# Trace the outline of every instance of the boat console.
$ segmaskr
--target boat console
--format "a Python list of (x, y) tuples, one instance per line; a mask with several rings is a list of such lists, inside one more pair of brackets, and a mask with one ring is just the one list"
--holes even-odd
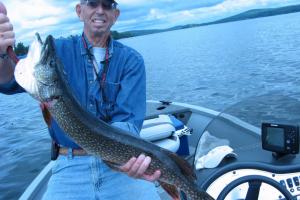
[(272, 151), (274, 156), (280, 158), (278, 157), (284, 156), (290, 154), (298, 154), (299, 152), (299, 126), (295, 125), (280, 124), (270, 123), (262, 123), (262, 131), (261, 136), (262, 144), (262, 148), (266, 150)]
[[(209, 193), (213, 197), (218, 200), (244, 199), (248, 200), (259, 199), (261, 200), (300, 199), (300, 165), (299, 142), (299, 125), (293, 121), (265, 117), (264, 113), (271, 114), (270, 110), (257, 109), (261, 114), (256, 116), (256, 126), (251, 125), (246, 117), (242, 118), (237, 116), (244, 114), (238, 113), (240, 108), (232, 108), (223, 112), (212, 120), (205, 130), (211, 133), (214, 137), (227, 140), (229, 145), (237, 156), (233, 157), (225, 157), (217, 167), (208, 169), (201, 169), (197, 171), (198, 181), (198, 185)], [(257, 98), (251, 105), (261, 105)], [(285, 117), (289, 115), (285, 111)], [(254, 112), (255, 108), (249, 111)], [(273, 112), (276, 112), (276, 108)]]
[(258, 199), (293, 199), (293, 197), (300, 195), (300, 189), (299, 182), (300, 174), (299, 172), (291, 173), (285, 170), (280, 171), (280, 169), (277, 174), (274, 169), (271, 165), (264, 167), (258, 167), (259, 169), (253, 167), (253, 169), (249, 167), (251, 164), (242, 166), (234, 167), (230, 169), (226, 169), (215, 179), (208, 184), (206, 191), (217, 199)]
[[(209, 132), (212, 136), (221, 140), (226, 140), (236, 156), (230, 156), (226, 157), (215, 167), (209, 167), (196, 170), (197, 180), (198, 186), (206, 191), (217, 200), (235, 200), (239, 199), (250, 200), (263, 200), (300, 199), (300, 165), (299, 142), (299, 127), (297, 122), (300, 122), (299, 102), (293, 102), (289, 104), (289, 100), (294, 101), (294, 99), (284, 99), (287, 105), (299, 105), (297, 108), (289, 108), (285, 110), (282, 106), (270, 105), (272, 101), (277, 102), (276, 98), (286, 98), (281, 96), (263, 96), (256, 97), (228, 108), (221, 112), (217, 112), (200, 107), (186, 104), (171, 103), (151, 104), (150, 110), (148, 106), (148, 116), (162, 114), (170, 114), (182, 121), (185, 125), (193, 130), (193, 134), (187, 138), (190, 151), (190, 155), (185, 157), (191, 164), (195, 164), (195, 160), (199, 143), (205, 132)], [(291, 110), (293, 111), (293, 118), (289, 118)], [(257, 106), (254, 108), (250, 106)]]

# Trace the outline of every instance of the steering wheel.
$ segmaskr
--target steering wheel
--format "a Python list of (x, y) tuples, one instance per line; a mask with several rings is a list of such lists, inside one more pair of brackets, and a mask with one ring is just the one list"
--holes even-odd
[[(218, 200), (224, 200), (229, 193), (236, 187), (244, 183), (255, 184), (259, 185), (259, 187), (255, 189), (257, 189), (256, 198), (254, 199), (257, 199), (258, 198), (259, 190), (261, 183), (266, 183), (272, 186), (282, 193), (285, 199), (288, 200), (295, 200), (295, 198), (291, 195), (289, 191), (277, 182), (269, 178), (263, 176), (255, 175), (251, 175), (249, 176), (245, 176), (234, 181), (229, 184), (222, 190), (217, 199)], [(246, 199), (249, 199), (254, 200), (253, 197), (249, 198), (249, 190), (248, 190)]]

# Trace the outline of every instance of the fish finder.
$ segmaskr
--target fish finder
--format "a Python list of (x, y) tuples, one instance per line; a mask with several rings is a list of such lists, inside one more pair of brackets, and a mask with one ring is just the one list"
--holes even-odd
[(269, 151), (272, 151), (274, 156), (281, 156), (289, 154), (295, 154), (299, 153), (299, 126), (293, 125), (276, 124), (272, 123), (262, 123), (262, 130), (261, 134), (262, 144), (262, 148)]

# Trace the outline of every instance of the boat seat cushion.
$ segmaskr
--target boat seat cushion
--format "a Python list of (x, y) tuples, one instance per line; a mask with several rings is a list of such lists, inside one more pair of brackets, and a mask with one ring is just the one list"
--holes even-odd
[(142, 129), (140, 133), (140, 137), (157, 145), (161, 147), (169, 150), (173, 152), (175, 152), (179, 149), (180, 143), (179, 137), (173, 133), (177, 132), (176, 131), (184, 128), (184, 124), (173, 116), (171, 115), (160, 115), (156, 118), (150, 119), (144, 121)]

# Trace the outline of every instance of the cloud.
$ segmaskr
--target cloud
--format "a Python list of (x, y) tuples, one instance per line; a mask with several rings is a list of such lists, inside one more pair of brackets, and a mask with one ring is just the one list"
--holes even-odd
[(150, 0), (119, 0), (117, 1), (120, 6), (130, 6), (143, 5), (148, 4), (154, 1)]
[(17, 41), (27, 41), (33, 38), (35, 31), (45, 35), (51, 33), (50, 31), (56, 31), (54, 27), (58, 27), (60, 23), (61, 24), (71, 20), (77, 18), (74, 9), (77, 2), (68, 0), (61, 1), (51, 0), (46, 1), (44, 0), (8, 0), (3, 2), (7, 8), (8, 12), (8, 16), (13, 24), (16, 35)]
[(154, 9), (150, 9), (149, 15), (145, 18), (148, 20), (152, 20), (161, 19), (167, 17), (167, 13), (166, 15), (163, 10), (152, 8)]

